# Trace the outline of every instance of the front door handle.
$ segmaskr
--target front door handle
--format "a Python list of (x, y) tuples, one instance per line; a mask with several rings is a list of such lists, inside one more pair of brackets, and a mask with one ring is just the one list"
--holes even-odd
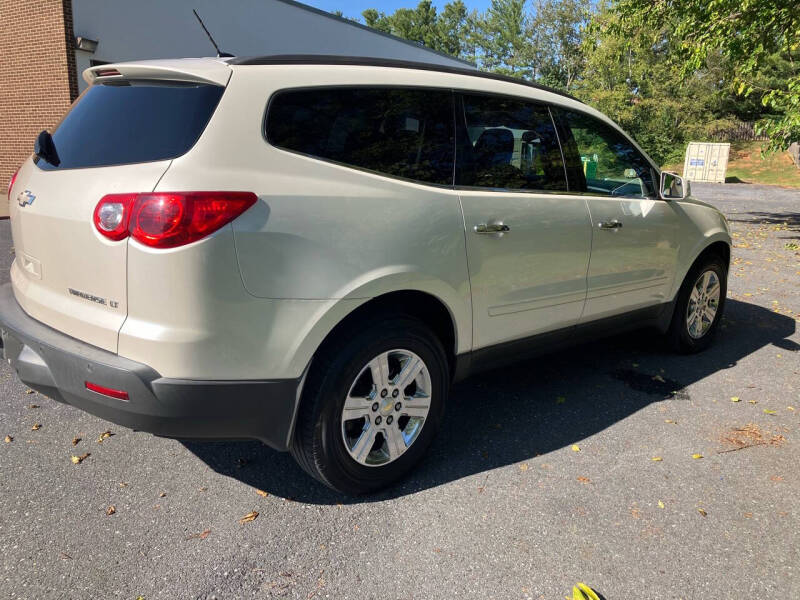
[(601, 229), (611, 230), (615, 230), (620, 228), (624, 225), (620, 221), (616, 219), (612, 219), (611, 221), (598, 223), (598, 227)]
[(474, 231), (479, 234), (489, 234), (506, 233), (510, 232), (510, 227), (507, 225), (500, 222), (487, 223), (489, 224), (483, 223), (479, 224), (474, 227)]

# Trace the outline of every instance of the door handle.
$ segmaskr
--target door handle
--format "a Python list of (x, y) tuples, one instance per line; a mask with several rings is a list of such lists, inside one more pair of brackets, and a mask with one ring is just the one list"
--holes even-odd
[(620, 221), (616, 219), (612, 219), (611, 221), (598, 223), (598, 227), (601, 229), (610, 230), (615, 230), (620, 228), (624, 225)]
[(483, 223), (479, 224), (474, 227), (474, 231), (479, 234), (489, 234), (506, 233), (510, 232), (510, 227), (507, 225), (500, 222), (488, 223), (490, 224)]

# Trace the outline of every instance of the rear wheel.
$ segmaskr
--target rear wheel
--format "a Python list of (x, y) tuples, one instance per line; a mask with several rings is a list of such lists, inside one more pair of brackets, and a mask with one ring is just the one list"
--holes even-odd
[(716, 335), (723, 312), (725, 298), (727, 293), (727, 269), (722, 259), (714, 255), (710, 255), (697, 262), (687, 275), (679, 293), (668, 335), (673, 346), (678, 352), (689, 353), (702, 351), (712, 343)]
[(374, 491), (397, 481), (419, 461), (435, 436), (443, 414), (449, 381), (448, 363), (440, 341), (423, 323), (412, 317), (394, 316), (361, 324), (358, 328), (343, 332), (324, 346), (314, 360), (304, 391), (291, 451), (302, 468), (324, 484), (344, 493), (359, 494)]

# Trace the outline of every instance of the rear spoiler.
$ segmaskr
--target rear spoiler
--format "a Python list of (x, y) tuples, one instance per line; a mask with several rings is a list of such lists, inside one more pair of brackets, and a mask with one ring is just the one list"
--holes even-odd
[(192, 59), (158, 60), (107, 64), (91, 67), (83, 71), (83, 78), (89, 85), (118, 80), (151, 80), (155, 79), (186, 82), (202, 83), (226, 86), (232, 73), (231, 67), (221, 60), (208, 58)]

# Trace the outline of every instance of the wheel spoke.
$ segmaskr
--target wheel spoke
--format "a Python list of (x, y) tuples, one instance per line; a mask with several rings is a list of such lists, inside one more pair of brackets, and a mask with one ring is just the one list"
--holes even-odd
[(709, 291), (708, 290), (709, 283), (712, 275), (710, 271), (708, 271), (703, 274), (701, 289), (705, 292)]
[(361, 435), (351, 449), (352, 454), (358, 461), (363, 462), (366, 458), (375, 442), (375, 437), (377, 432), (376, 428), (368, 424), (363, 431)]
[(696, 303), (698, 301), (700, 293), (697, 287), (696, 286), (692, 288), (692, 291), (690, 295), (690, 300), (692, 303)]
[(344, 405), (342, 418), (345, 421), (367, 416), (370, 412), (369, 399), (365, 398), (349, 396), (346, 400)]
[(389, 376), (388, 353), (382, 353), (382, 354), (374, 358), (369, 364), (374, 385), (381, 387), (386, 387), (389, 383)]
[(394, 385), (403, 390), (413, 381), (420, 372), (424, 366), (421, 360), (416, 357), (409, 357), (401, 371), (394, 380)]
[(401, 432), (396, 424), (388, 426), (384, 431), (384, 436), (386, 439), (387, 448), (391, 459), (395, 459), (406, 450), (406, 444)]
[(429, 411), (428, 407), (404, 406), (400, 412), (403, 415), (411, 417), (423, 418), (423, 419), (427, 417)]
[(718, 297), (720, 292), (720, 285), (719, 281), (715, 281), (709, 290), (708, 289), (707, 295), (712, 298)]

